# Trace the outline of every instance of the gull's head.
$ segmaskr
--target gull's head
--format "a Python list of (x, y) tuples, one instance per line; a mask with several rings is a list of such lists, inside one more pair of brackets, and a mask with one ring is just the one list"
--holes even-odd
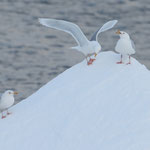
[(128, 33), (127, 33), (123, 31), (118, 30), (116, 33), (117, 34), (121, 37), (119, 38), (129, 38), (129, 37)]
[(96, 41), (92, 41), (94, 50), (95, 54), (94, 52), (95, 58), (97, 55), (101, 50), (101, 45)]
[(18, 94), (18, 92), (10, 90), (8, 90), (3, 93), (8, 96), (13, 96)]

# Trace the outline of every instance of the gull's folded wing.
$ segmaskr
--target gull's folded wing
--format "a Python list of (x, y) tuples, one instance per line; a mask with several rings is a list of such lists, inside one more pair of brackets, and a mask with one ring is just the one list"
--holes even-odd
[(131, 40), (130, 38), (132, 47), (135, 51), (136, 48), (134, 43), (132, 39)]

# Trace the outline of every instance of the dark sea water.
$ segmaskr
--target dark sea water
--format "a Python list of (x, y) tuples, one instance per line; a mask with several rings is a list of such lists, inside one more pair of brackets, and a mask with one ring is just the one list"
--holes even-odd
[(111, 30), (103, 33), (99, 36), (99, 40), (102, 46), (103, 51), (113, 50), (118, 39), (118, 36), (114, 33), (118, 29), (128, 32), (134, 41), (136, 46), (136, 53), (133, 57), (137, 58), (142, 63), (146, 65), (150, 70), (150, 0), (78, 0), (0, 0), (0, 90), (2, 93), (6, 89), (11, 89), (16, 90), (20, 93), (17, 97), (17, 102), (29, 96), (46, 83), (68, 68), (80, 62), (84, 59), (83, 55), (76, 51), (69, 49), (73, 46), (76, 46), (74, 39), (66, 33), (47, 28), (39, 24), (38, 19), (40, 17), (47, 17), (67, 20), (75, 23), (79, 25), (89, 39), (94, 32), (107, 21), (113, 19), (118, 19), (119, 23)]

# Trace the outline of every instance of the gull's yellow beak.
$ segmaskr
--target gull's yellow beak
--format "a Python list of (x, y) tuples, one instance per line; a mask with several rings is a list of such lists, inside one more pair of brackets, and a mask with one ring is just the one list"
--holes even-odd
[(120, 30), (119, 30), (115, 33), (117, 34), (121, 34)]
[(96, 52), (94, 56), (96, 57), (97, 56)]
[(16, 91), (15, 90), (14, 95), (17, 95), (19, 93)]

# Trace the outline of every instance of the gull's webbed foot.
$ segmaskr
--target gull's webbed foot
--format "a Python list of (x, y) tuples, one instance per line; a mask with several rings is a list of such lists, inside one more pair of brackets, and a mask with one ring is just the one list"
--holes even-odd
[(93, 59), (89, 58), (91, 59), (86, 63), (89, 65), (93, 64), (93, 62), (97, 59)]
[(7, 115), (11, 115), (13, 113), (7, 112)]
[(132, 62), (128, 62), (128, 63), (125, 64), (127, 65), (132, 64), (130, 63)]
[(91, 65), (93, 62), (92, 61), (88, 61), (87, 64), (87, 65)]
[(120, 62), (116, 62), (116, 64), (123, 64), (123, 62), (121, 60)]
[(97, 59), (94, 59), (90, 58), (90, 61), (93, 62)]
[(2, 115), (1, 119), (7, 118), (6, 117), (6, 116)]

